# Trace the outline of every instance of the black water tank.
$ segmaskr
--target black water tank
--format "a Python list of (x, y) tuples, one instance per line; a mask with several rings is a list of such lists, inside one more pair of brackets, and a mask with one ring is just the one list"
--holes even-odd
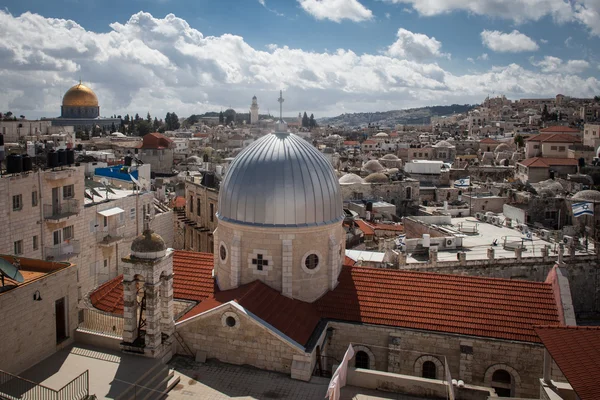
[(1, 133), (0, 135), (0, 146), (3, 146), (4, 144), (4, 137)]
[(6, 157), (7, 172), (8, 174), (19, 173), (23, 171), (22, 156), (18, 154), (12, 153)]
[(373, 203), (371, 202), (367, 202), (366, 207), (366, 211), (371, 212), (373, 211)]
[(83, 151), (83, 145), (81, 144), (77, 144), (77, 150), (79, 151)]
[(75, 162), (75, 157), (74, 150), (71, 148), (70, 148), (66, 150), (66, 164), (69, 165), (73, 165)]
[(25, 154), (22, 157), (22, 166), (23, 172), (31, 171), (32, 169), (32, 159), (29, 155)]
[(47, 167), (50, 168), (55, 168), (59, 166), (58, 155), (58, 153), (54, 150), (50, 150), (47, 154)]
[(57, 153), (58, 155), (58, 164), (59, 166), (63, 166), (67, 164), (67, 162), (66, 151), (63, 149), (59, 149)]
[(124, 160), (124, 164), (125, 166), (130, 167), (132, 164), (132, 157), (128, 155), (126, 156), (125, 156)]
[(203, 156), (203, 162), (207, 162), (209, 161), (209, 157), (208, 154), (205, 153)]

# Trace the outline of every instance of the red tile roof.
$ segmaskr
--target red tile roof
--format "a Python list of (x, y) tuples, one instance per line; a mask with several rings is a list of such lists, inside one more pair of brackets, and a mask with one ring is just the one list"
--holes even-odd
[(361, 231), (366, 235), (374, 235), (375, 232), (373, 228), (367, 223), (363, 220), (359, 219), (355, 220), (355, 221)]
[(550, 325), (559, 323), (557, 307), (553, 297), (552, 286), (546, 283), (405, 271), (359, 267), (343, 267), (338, 286), (315, 303), (322, 317), (332, 319), (485, 337), (532, 342), (540, 342), (533, 329), (533, 325)]
[(235, 301), (247, 310), (295, 341), (303, 345), (307, 343), (309, 339), (321, 318), (313, 304), (291, 299), (282, 295), (262, 282), (258, 280), (232, 290), (217, 292), (214, 297), (202, 302), (184, 315), (183, 320), (199, 314), (231, 301)]
[(578, 166), (578, 160), (569, 158), (552, 158), (535, 157), (527, 159), (517, 162), (524, 166), (529, 167), (548, 168), (552, 166)]
[(548, 133), (563, 132), (580, 133), (580, 130), (565, 126), (555, 125), (557, 126), (552, 126), (544, 128), (539, 131), (542, 133)]
[(540, 133), (542, 134), (533, 135), (526, 139), (526, 141), (531, 142), (557, 143), (581, 143), (582, 140), (578, 137), (574, 135), (559, 133), (550, 134), (546, 133)]
[[(213, 255), (209, 253), (203, 253), (184, 251), (175, 251), (173, 258), (173, 271), (174, 275), (173, 284), (173, 290), (174, 298), (195, 301), (200, 301), (212, 296), (214, 292), (214, 281), (212, 277), (212, 271), (214, 263)], [(123, 314), (123, 285), (122, 287), (123, 276), (121, 275), (103, 284), (89, 296), (93, 306), (103, 311), (116, 314)]]
[(600, 400), (600, 386), (598, 382), (600, 378), (600, 327), (566, 327), (547, 326), (543, 327), (536, 327), (535, 331), (558, 366), (581, 400)]
[(344, 141), (344, 145), (349, 146), (354, 146), (359, 145), (359, 142), (357, 141)]
[(404, 226), (401, 224), (390, 224), (374, 223), (369, 224), (376, 230), (383, 230), (400, 232), (404, 232)]
[[(211, 277), (213, 258), (211, 254), (176, 251), (174, 259), (174, 297), (201, 302), (183, 317), (188, 318), (230, 301), (234, 301), (297, 342), (304, 345), (322, 318), (354, 322), (530, 342), (540, 342), (532, 326), (559, 324), (560, 320), (551, 285), (546, 283), (439, 274), (344, 266), (340, 275), (338, 287), (312, 304), (287, 298), (264, 284), (256, 281), (228, 291), (218, 291)], [(97, 308), (114, 313), (122, 313), (122, 277), (118, 277), (103, 285), (92, 294), (92, 302)], [(350, 264), (346, 257), (344, 264)]]

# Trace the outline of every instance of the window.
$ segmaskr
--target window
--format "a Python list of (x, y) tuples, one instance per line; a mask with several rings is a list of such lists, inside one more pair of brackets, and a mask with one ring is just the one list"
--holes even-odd
[(565, 146), (559, 146), (559, 151), (563, 152), (564, 151), (566, 150)]
[[(222, 261), (225, 261), (227, 257), (227, 251), (224, 244), (221, 244), (220, 249), (220, 257)], [(261, 266), (259, 269), (263, 270), (262, 269), (262, 263)], [(260, 255), (259, 256), (262, 260), (262, 255)], [(267, 263), (268, 265), (268, 262)]]
[(257, 270), (262, 271), (264, 266), (265, 267), (268, 266), (269, 262), (269, 261), (263, 258), (265, 257), (261, 254), (259, 254), (255, 257), (257, 258), (252, 259), (252, 264), (255, 265)]
[(61, 229), (53, 232), (53, 244), (55, 245), (59, 245), (62, 241)]
[(197, 216), (200, 216), (201, 214), (201, 202), (200, 198), (197, 198), (196, 201), (196, 208)]
[(214, 222), (214, 204), (212, 203), (210, 203), (210, 222)]
[(193, 213), (194, 211), (194, 200), (193, 196), (190, 196), (189, 199), (189, 208), (190, 213)]
[(37, 191), (33, 191), (32, 194), (32, 207), (37, 207), (38, 203), (38, 193)]
[(108, 268), (109, 262), (109, 260), (108, 259), (104, 259), (103, 262), (103, 264), (104, 268)]
[(411, 200), (412, 198), (412, 187), (407, 187), (406, 190), (406, 198), (407, 200)]
[(22, 195), (20, 194), (18, 195), (14, 195), (12, 196), (13, 206), (13, 211), (18, 211), (22, 209), (23, 205), (22, 199)]
[(136, 214), (136, 210), (135, 208), (131, 208), (130, 211), (130, 219), (135, 219)]
[(493, 373), (491, 385), (495, 390), (499, 397), (512, 397), (512, 377), (508, 371), (499, 369)]
[(370, 362), (369, 357), (367, 353), (363, 351), (358, 351), (355, 356), (355, 368), (369, 369), (370, 367)]
[(38, 236), (36, 235), (37, 236), (33, 236), (32, 246), (33, 250), (38, 250), (39, 246), (38, 241)]
[(104, 228), (108, 227), (108, 217), (104, 216), (103, 217), (103, 227), (106, 227)]
[(425, 378), (432, 379), (436, 379), (436, 374), (437, 372), (435, 363), (431, 361), (425, 361), (422, 366), (422, 377)]
[(226, 316), (225, 322), (228, 327), (234, 327), (236, 325), (236, 321), (234, 317), (230, 316), (228, 316), (227, 318)]
[(23, 241), (21, 240), (14, 242), (14, 253), (15, 255), (19, 255), (23, 254)]
[(72, 224), (71, 226), (64, 227), (63, 230), (63, 240), (68, 240), (73, 239), (74, 235), (74, 228)]
[(63, 198), (66, 199), (73, 198), (74, 196), (74, 185), (72, 184), (70, 185), (63, 186)]
[(319, 259), (317, 255), (315, 254), (311, 254), (305, 258), (305, 265), (307, 269), (311, 270), (315, 269), (318, 265), (319, 263)]
[(551, 146), (551, 151), (556, 151), (557, 150), (557, 146)]

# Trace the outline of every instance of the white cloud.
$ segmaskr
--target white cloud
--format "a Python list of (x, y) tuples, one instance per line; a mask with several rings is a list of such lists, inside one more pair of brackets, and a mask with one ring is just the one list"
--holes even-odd
[[(318, 117), (346, 112), (373, 111), (425, 105), (480, 102), (489, 92), (503, 93), (512, 98), (553, 95), (561, 93), (578, 97), (588, 97), (600, 93), (600, 82), (594, 77), (584, 79), (574, 73), (558, 72), (540, 73), (537, 67), (528, 69), (515, 64), (494, 67), (487, 71), (456, 75), (429, 61), (418, 61), (414, 55), (437, 56), (441, 48), (424, 46), (418, 51), (406, 45), (402, 51), (411, 53), (412, 61), (384, 54), (358, 54), (344, 48), (331, 52), (312, 52), (280, 45), (255, 49), (237, 35), (205, 36), (182, 19), (170, 14), (163, 18), (154, 18), (151, 14), (139, 12), (123, 23), (113, 23), (107, 33), (88, 31), (73, 21), (47, 18), (29, 12), (16, 17), (0, 10), (0, 78), (3, 83), (0, 99), (0, 111), (10, 110), (30, 117), (59, 115), (61, 95), (80, 77), (98, 93), (102, 115), (146, 113), (163, 117), (167, 111), (174, 111), (181, 116), (217, 110), (224, 106), (247, 111), (252, 95), (257, 94), (262, 109), (276, 109), (278, 89), (285, 89), (285, 115), (297, 115), (298, 111), (310, 110)], [(432, 43), (433, 38), (426, 37), (425, 43)]]
[(427, 35), (419, 33), (414, 33), (403, 28), (400, 28), (397, 33), (397, 40), (393, 44), (389, 46), (386, 54), (390, 56), (405, 59), (416, 60), (420, 61), (437, 57), (449, 57), (449, 54), (443, 53), (440, 51), (442, 44), (433, 37), (428, 37)]
[(391, 14), (388, 12), (385, 13), (385, 18), (388, 19), (390, 19), (391, 18)]
[(539, 67), (542, 72), (547, 73), (558, 73), (575, 74), (579, 74), (586, 70), (590, 67), (590, 63), (584, 60), (569, 60), (565, 63), (561, 58), (550, 56), (545, 56), (542, 60), (536, 61), (532, 57), (530, 60), (531, 64), (537, 67)]
[(467, 60), (468, 62), (475, 63), (475, 61), (472, 57), (468, 57)]
[(498, 31), (493, 31), (485, 30), (481, 32), (482, 44), (487, 47), (496, 52), (515, 52), (534, 51), (538, 49), (539, 47), (536, 42), (526, 35), (514, 30), (510, 33), (505, 33)]
[(463, 11), (473, 14), (501, 18), (520, 23), (539, 20), (544, 17), (549, 16), (559, 23), (574, 21), (578, 22), (587, 27), (592, 34), (600, 37), (600, 26), (597, 22), (600, 18), (600, 1), (596, 0), (469, 0), (384, 0), (396, 4), (409, 4), (420, 14), (426, 16), (433, 16), (458, 11)]
[(266, 7), (266, 5), (265, 0), (258, 0), (258, 1), (261, 5)]
[(539, 43), (546, 44), (548, 43), (548, 40), (542, 38), (538, 40), (541, 42)]
[(320, 20), (328, 19), (338, 23), (345, 19), (357, 22), (373, 19), (372, 11), (365, 7), (357, 0), (297, 0), (305, 11), (317, 19)]

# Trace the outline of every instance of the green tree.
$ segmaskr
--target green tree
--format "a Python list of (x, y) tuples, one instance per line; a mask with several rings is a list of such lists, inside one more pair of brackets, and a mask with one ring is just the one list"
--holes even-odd
[(309, 126), (311, 129), (316, 127), (317, 125), (316, 121), (314, 117), (314, 114), (311, 113), (309, 120)]
[(152, 124), (145, 120), (141, 121), (137, 124), (137, 135), (139, 136), (143, 136), (151, 132), (152, 128)]
[(542, 121), (548, 121), (550, 117), (548, 110), (547, 105), (544, 105), (541, 117)]
[(151, 124), (152, 124), (153, 120), (152, 122), (152, 118), (149, 112), (147, 114), (146, 121)]
[(225, 124), (229, 125), (230, 123), (234, 122), (236, 118), (236, 114), (235, 110), (231, 109), (227, 109), (224, 113), (225, 120)]
[(302, 127), (307, 128), (309, 128), (310, 121), (308, 116), (306, 112), (304, 112), (302, 119)]
[(116, 132), (117, 130), (115, 125), (114, 122), (111, 124), (111, 133)]
[(519, 134), (517, 134), (514, 138), (514, 142), (517, 146), (517, 148), (521, 148), (524, 147), (524, 141), (523, 137)]
[(139, 114), (136, 113), (135, 116), (134, 120), (137, 122), (138, 121), (141, 119), (139, 115)]
[(170, 131), (178, 129), (180, 126), (180, 124), (178, 116), (174, 112), (172, 113), (168, 112), (166, 115), (165, 120), (165, 130)]
[(155, 117), (153, 123), (153, 127), (154, 131), (158, 131), (158, 130), (160, 126), (161, 125), (159, 120)]

